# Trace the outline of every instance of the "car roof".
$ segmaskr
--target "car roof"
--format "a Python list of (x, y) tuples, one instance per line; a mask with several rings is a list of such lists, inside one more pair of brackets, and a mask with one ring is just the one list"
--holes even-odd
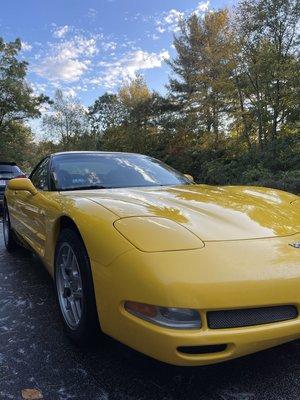
[(130, 155), (136, 155), (143, 156), (142, 154), (129, 152), (122, 152), (104, 151), (67, 151), (65, 152), (59, 152), (51, 154), (52, 158), (54, 156), (67, 155), (86, 154), (96, 154), (113, 155), (117, 154)]
[(15, 162), (1, 161), (0, 160), (0, 165), (7, 165), (16, 166), (16, 163)]

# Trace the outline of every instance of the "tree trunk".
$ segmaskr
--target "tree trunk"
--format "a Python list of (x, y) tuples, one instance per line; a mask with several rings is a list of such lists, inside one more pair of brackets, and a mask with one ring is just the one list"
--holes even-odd
[(240, 108), (242, 117), (243, 125), (243, 135), (245, 139), (249, 150), (251, 150), (251, 142), (249, 132), (248, 124), (245, 112), (244, 101), (243, 94), (241, 88), (239, 84), (238, 78), (236, 76), (236, 83), (239, 99)]

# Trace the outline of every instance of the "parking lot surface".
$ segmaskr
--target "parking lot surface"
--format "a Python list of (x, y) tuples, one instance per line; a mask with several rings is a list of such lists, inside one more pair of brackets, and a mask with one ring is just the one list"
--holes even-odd
[(300, 340), (270, 350), (229, 362), (213, 366), (193, 368), (180, 368), (163, 364), (141, 355), (108, 338), (103, 338), (97, 347), (82, 350), (76, 347), (64, 336), (55, 300), (52, 281), (39, 260), (28, 252), (21, 250), (13, 255), (6, 253), (3, 242), (2, 227), (0, 225), (0, 400), (21, 399), (21, 391), (26, 388), (39, 389), (45, 399), (51, 400), (62, 399), (112, 400), (157, 399), (161, 400), (178, 399), (245, 400), (300, 400)]

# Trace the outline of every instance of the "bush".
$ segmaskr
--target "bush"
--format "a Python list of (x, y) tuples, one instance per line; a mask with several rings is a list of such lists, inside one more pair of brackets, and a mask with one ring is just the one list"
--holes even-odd
[(243, 158), (239, 159), (220, 158), (218, 159), (204, 162), (202, 165), (198, 165), (196, 174), (194, 175), (197, 182), (218, 185), (248, 185), (263, 186), (282, 190), (298, 194), (300, 194), (300, 169), (298, 169), (287, 171), (275, 171), (268, 168), (261, 162), (256, 163), (254, 165)]

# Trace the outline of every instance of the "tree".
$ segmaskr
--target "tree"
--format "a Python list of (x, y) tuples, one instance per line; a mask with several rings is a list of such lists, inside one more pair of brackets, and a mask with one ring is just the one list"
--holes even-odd
[(273, 143), (273, 148), (278, 136), (278, 132), (283, 126), (291, 121), (295, 122), (295, 116), (299, 110), (299, 101), (297, 101), (297, 88), (300, 82), (299, 77), (300, 64), (296, 54), (299, 43), (299, 35), (297, 35), (297, 28), (300, 16), (300, 4), (298, 0), (257, 0), (253, 2), (245, 1), (240, 3), (237, 9), (234, 22), (237, 40), (242, 44), (238, 55), (239, 67), (236, 71), (236, 80), (240, 96), (243, 100), (243, 107), (248, 109), (248, 115), (251, 115), (252, 125), (257, 135), (259, 145), (261, 152), (268, 144)]
[[(95, 148), (100, 149), (104, 145), (105, 149), (110, 149), (110, 145), (112, 140), (114, 141), (113, 136), (120, 145), (120, 141), (116, 138), (120, 136), (119, 133), (120, 129), (123, 125), (126, 111), (120, 101), (119, 97), (115, 94), (110, 94), (106, 93), (101, 96), (89, 107), (88, 116), (91, 126), (91, 135), (93, 136)], [(103, 141), (103, 135), (106, 135), (105, 139)], [(124, 148), (121, 146), (120, 151)], [(108, 132), (110, 136), (108, 140)]]
[(19, 165), (26, 170), (30, 170), (32, 157), (35, 152), (31, 150), (35, 147), (33, 140), (34, 138), (30, 128), (27, 126), (18, 122), (11, 122), (7, 131), (4, 135), (0, 135), (0, 160), (9, 161), (14, 161)]
[(121, 103), (125, 111), (124, 126), (126, 129), (128, 138), (128, 142), (130, 151), (141, 152), (147, 152), (147, 141), (155, 131), (153, 124), (153, 106), (155, 101), (156, 95), (150, 91), (142, 76), (136, 76), (136, 77), (121, 87), (118, 94)]
[(84, 107), (80, 104), (78, 100), (70, 96), (64, 96), (62, 90), (56, 90), (55, 96), (48, 114), (43, 117), (43, 127), (46, 132), (46, 136), (52, 138), (60, 143), (63, 150), (71, 150), (76, 146), (76, 142), (84, 135), (87, 135), (89, 131), (89, 123), (87, 113)]
[(230, 108), (229, 93), (233, 91), (233, 84), (231, 78), (235, 64), (233, 56), (234, 52), (234, 41), (231, 32), (228, 11), (222, 10), (206, 14), (203, 19), (194, 14), (186, 20), (181, 20), (179, 33), (174, 40), (174, 45), (177, 52), (177, 57), (169, 62), (176, 76), (170, 79), (169, 88), (175, 101), (180, 103), (185, 116), (194, 126), (195, 133), (199, 135), (203, 132), (213, 133), (215, 138), (215, 146), (218, 147), (220, 138), (220, 130), (225, 130), (226, 124), (226, 114)]
[(103, 148), (107, 150), (121, 150), (147, 153), (148, 146), (151, 141), (151, 135), (156, 132), (155, 125), (155, 114), (159, 97), (157, 94), (150, 91), (142, 77), (136, 76), (135, 78), (122, 85), (119, 91), (116, 95), (106, 94), (98, 98), (95, 102), (89, 109), (89, 115), (95, 136), (98, 141), (98, 148)]
[(203, 19), (194, 15), (180, 21), (179, 32), (173, 40), (178, 55), (169, 62), (173, 73), (169, 82), (170, 100), (175, 108), (172, 112), (168, 111), (164, 118), (163, 134), (165, 147), (161, 151), (172, 165), (190, 166), (196, 177), (205, 182), (216, 183), (261, 182), (268, 185), (286, 188), (287, 183), (295, 192), (299, 184), (299, 128), (298, 124), (300, 110), (299, 95), (300, 77), (298, 24), (300, 0), (242, 0), (234, 13), (230, 14), (225, 10), (208, 12)]
[(125, 111), (117, 95), (113, 94), (106, 93), (95, 100), (93, 105), (89, 107), (89, 116), (92, 128), (92, 130), (100, 135), (104, 133), (108, 129), (115, 127), (121, 126), (124, 121)]
[(28, 66), (27, 62), (18, 60), (18, 54), (21, 49), (21, 43), (20, 39), (16, 39), (14, 42), (6, 43), (0, 37), (0, 135), (7, 131), (11, 123), (16, 122), (21, 123), (31, 118), (35, 118), (40, 116), (40, 108), (41, 104), (48, 100), (44, 95), (37, 96), (33, 95), (32, 89), (28, 85), (25, 80)]
[[(11, 91), (16, 99), (12, 104), (0, 93), (3, 118), (0, 139), (0, 157), (15, 156), (22, 164), (27, 159), (35, 162), (35, 155), (61, 150), (108, 150), (141, 152), (164, 160), (180, 170), (191, 173), (201, 182), (218, 184), (251, 183), (290, 189), (299, 193), (300, 172), (299, 131), (299, 96), (300, 76), (298, 23), (300, 15), (299, 0), (241, 0), (232, 14), (227, 10), (211, 11), (202, 18), (196, 15), (181, 20), (174, 41), (177, 54), (169, 63), (173, 71), (168, 84), (169, 93), (164, 97), (150, 90), (141, 76), (137, 76), (122, 85), (117, 93), (101, 95), (87, 110), (77, 99), (66, 96), (60, 91), (56, 92), (54, 101), (43, 120), (43, 125), (47, 133), (47, 140), (33, 144), (30, 130), (24, 123), (28, 117), (38, 116), (38, 98), (25, 107), (23, 94), (27, 91), (19, 89), (26, 70), (27, 64), (18, 61), (19, 42), (5, 45), (6, 56), (1, 59), (1, 84), (8, 90), (10, 82), (15, 82)], [(14, 104), (13, 112), (6, 112)], [(34, 97), (30, 91), (30, 99)]]

